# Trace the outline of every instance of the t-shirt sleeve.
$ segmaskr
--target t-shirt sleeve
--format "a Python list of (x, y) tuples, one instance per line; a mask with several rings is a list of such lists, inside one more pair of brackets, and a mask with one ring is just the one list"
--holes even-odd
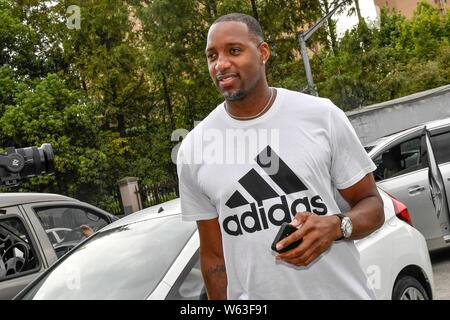
[(332, 160), (331, 167), (331, 177), (336, 188), (339, 189), (345, 189), (350, 187), (361, 180), (365, 176), (377, 168), (365, 150), (356, 134), (354, 129), (344, 112), (333, 104), (331, 107), (329, 123), (330, 127)]
[(216, 209), (207, 196), (200, 189), (194, 176), (193, 171), (195, 165), (184, 156), (183, 149), (183, 144), (179, 150), (177, 156), (177, 170), (179, 181), (179, 189), (181, 206), (182, 218), (185, 221), (209, 220), (218, 217), (218, 214)]

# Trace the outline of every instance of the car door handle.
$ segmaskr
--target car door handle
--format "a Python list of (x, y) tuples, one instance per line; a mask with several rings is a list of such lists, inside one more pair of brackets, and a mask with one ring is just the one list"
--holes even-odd
[(408, 188), (408, 192), (410, 195), (414, 195), (423, 191), (425, 191), (425, 187), (423, 186), (416, 185)]

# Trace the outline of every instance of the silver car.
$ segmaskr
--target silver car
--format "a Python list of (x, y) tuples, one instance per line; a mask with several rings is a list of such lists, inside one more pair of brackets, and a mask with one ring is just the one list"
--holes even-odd
[(62, 256), (85, 238), (81, 231), (80, 225), (87, 225), (94, 231), (105, 226), (118, 218), (96, 207), (69, 197), (55, 194), (35, 193), (0, 193), (0, 299), (11, 299), (30, 282), (47, 269)]
[(365, 147), (377, 167), (374, 175), (378, 186), (404, 203), (409, 209), (412, 225), (420, 231), (426, 239), (429, 251), (450, 246), (444, 239), (450, 240), (448, 221), (448, 210), (450, 195), (450, 118), (431, 122), (384, 137), (366, 145)]

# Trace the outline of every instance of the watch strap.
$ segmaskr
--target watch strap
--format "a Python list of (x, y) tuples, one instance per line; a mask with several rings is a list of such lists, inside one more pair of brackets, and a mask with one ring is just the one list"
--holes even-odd
[(345, 215), (340, 213), (341, 214), (336, 214), (336, 216), (338, 216), (341, 222), (340, 226), (339, 226), (342, 234), (343, 235), (339, 238), (335, 240), (338, 241), (345, 239), (343, 230), (342, 229), (342, 220), (346, 217)]

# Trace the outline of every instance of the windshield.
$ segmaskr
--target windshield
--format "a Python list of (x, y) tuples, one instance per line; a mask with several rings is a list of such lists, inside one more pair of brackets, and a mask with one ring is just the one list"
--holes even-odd
[(191, 222), (182, 222), (179, 215), (146, 220), (98, 233), (86, 242), (71, 252), (61, 263), (38, 282), (24, 295), (23, 299), (145, 299), (157, 286), (196, 229), (196, 224)]
[(364, 149), (365, 149), (367, 153), (369, 153), (376, 147), (384, 143), (385, 141), (390, 140), (390, 138), (395, 134), (391, 134), (377, 139), (377, 140), (371, 142), (364, 145)]

